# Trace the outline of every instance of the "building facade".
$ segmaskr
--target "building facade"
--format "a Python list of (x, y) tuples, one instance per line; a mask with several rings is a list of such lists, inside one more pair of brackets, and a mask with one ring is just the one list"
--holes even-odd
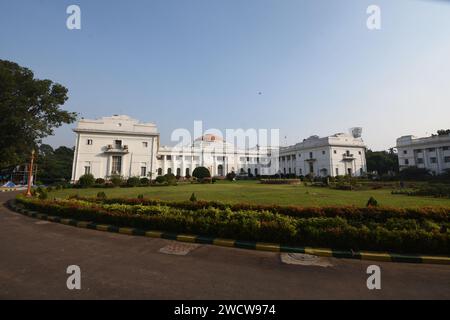
[(348, 175), (355, 176), (360, 176), (367, 172), (365, 155), (366, 147), (360, 135), (360, 130), (354, 130), (353, 134), (338, 133), (331, 136), (320, 138), (317, 136), (312, 136), (306, 139), (302, 142), (288, 147), (280, 148), (280, 172), (283, 174), (293, 174), (297, 176), (304, 176), (308, 175), (325, 177), (330, 176)]
[(406, 136), (403, 136), (397, 139), (397, 146), (399, 165), (400, 170), (409, 167), (415, 167), (427, 169), (434, 175), (442, 174), (446, 169), (450, 169), (450, 135), (436, 135), (429, 137), (424, 137), (420, 138), (410, 135)]
[(74, 131), (77, 135), (76, 140), (72, 172), (72, 181), (78, 181), (79, 177), (90, 172), (96, 178), (104, 178), (116, 174), (127, 177), (132, 176), (147, 176), (148, 172), (152, 172), (157, 165), (156, 157), (159, 146), (159, 134), (155, 125), (151, 123), (141, 123), (127, 116), (114, 116), (93, 120), (83, 119), (79, 121)]
[(195, 168), (201, 166), (208, 168), (213, 176), (224, 176), (230, 172), (246, 176), (285, 174), (324, 176), (349, 175), (358, 176), (366, 171), (365, 147), (361, 137), (347, 134), (338, 134), (323, 138), (313, 136), (296, 145), (282, 148), (261, 147), (247, 148), (239, 148), (217, 135), (205, 134), (186, 145), (172, 147), (160, 146), (160, 136), (154, 123), (142, 123), (125, 115), (116, 115), (95, 120), (81, 119), (73, 131), (77, 134), (71, 181), (76, 182), (82, 175), (90, 173), (96, 178), (107, 178), (113, 175), (120, 175), (124, 177), (147, 177), (152, 179), (170, 173), (180, 177), (191, 176)]

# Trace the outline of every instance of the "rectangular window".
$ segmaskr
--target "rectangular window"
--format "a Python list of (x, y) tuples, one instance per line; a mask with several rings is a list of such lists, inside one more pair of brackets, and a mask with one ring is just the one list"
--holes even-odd
[(409, 165), (409, 160), (407, 159), (405, 159), (404, 162), (405, 165)]
[(302, 175), (302, 169), (300, 167), (299, 171), (299, 175)]
[(171, 155), (167, 155), (166, 158), (166, 160), (172, 160), (172, 156)]
[(85, 166), (84, 169), (84, 174), (90, 174), (91, 173), (91, 169), (90, 166)]
[(334, 154), (337, 154), (337, 150), (333, 150)]
[(431, 157), (430, 160), (431, 163), (437, 163), (437, 158), (435, 157)]
[(182, 155), (178, 155), (177, 157), (176, 155), (176, 160), (182, 160), (183, 158), (183, 156)]
[(417, 158), (417, 163), (419, 164), (423, 164), (424, 162), (423, 158)]
[(141, 168), (141, 176), (144, 177), (146, 176), (146, 168), (147, 167), (143, 166)]
[(322, 151), (322, 155), (325, 155), (326, 152), (324, 151)]
[(122, 157), (120, 156), (112, 156), (112, 161), (111, 174), (121, 174), (122, 161)]
[(87, 145), (92, 145), (93, 144), (93, 140), (91, 139), (87, 139)]
[(403, 150), (403, 154), (407, 154), (407, 150)]
[(435, 148), (430, 148), (426, 151), (430, 152), (434, 152), (435, 150)]
[(450, 163), (450, 156), (446, 156), (445, 158), (444, 156), (444, 162), (446, 163)]
[(448, 146), (444, 146), (442, 149), (445, 151), (450, 150), (450, 147)]
[(336, 176), (340, 175), (339, 174), (339, 169), (337, 168), (335, 169), (336, 173)]
[(143, 147), (146, 148), (148, 147), (148, 142), (142, 142)]
[(311, 152), (309, 154), (311, 160), (313, 157), (313, 152)]
[(122, 140), (116, 140), (114, 141), (115, 147), (115, 148), (120, 149), (122, 146)]

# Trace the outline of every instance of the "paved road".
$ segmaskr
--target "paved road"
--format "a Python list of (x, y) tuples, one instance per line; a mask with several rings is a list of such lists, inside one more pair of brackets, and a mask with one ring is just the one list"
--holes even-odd
[[(184, 256), (179, 256), (160, 253), (158, 249), (178, 242), (166, 240), (123, 235), (79, 228), (32, 219), (13, 212), (1, 205), (0, 210), (0, 299), (186, 299), (338, 299), (416, 299), (421, 298), (450, 299), (450, 266), (389, 263), (381, 263), (330, 258), (327, 262), (334, 266), (327, 267), (288, 265), (281, 262), (279, 254), (206, 245), (202, 245)], [(371, 264), (378, 264), (382, 269), (381, 290), (368, 290), (366, 286), (366, 267)], [(66, 267), (73, 264), (81, 267), (81, 290), (69, 291), (66, 286)], [(0, 203), (12, 197), (14, 193), (0, 193)]]

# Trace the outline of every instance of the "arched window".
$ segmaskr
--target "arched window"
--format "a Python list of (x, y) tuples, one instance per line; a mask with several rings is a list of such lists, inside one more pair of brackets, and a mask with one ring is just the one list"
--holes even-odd
[(178, 167), (176, 173), (177, 171), (177, 176), (180, 176), (181, 174), (181, 169), (179, 168)]
[(185, 176), (190, 176), (190, 169), (188, 168), (186, 168), (185, 172)]
[(158, 172), (157, 170), (158, 176), (160, 176), (162, 175), (162, 168), (158, 168)]
[(172, 173), (172, 169), (170, 167), (169, 169), (168, 167), (167, 174), (171, 174)]
[(218, 173), (218, 176), (223, 176), (224, 174), (223, 169), (223, 165), (218, 165), (217, 169)]
[(249, 167), (247, 171), (248, 175), (251, 175), (251, 169)]
[(258, 174), (258, 170), (256, 167), (254, 170), (255, 176), (259, 175)]
[(241, 175), (242, 174), (246, 173), (245, 172), (245, 171), (242, 167), (240, 170)]

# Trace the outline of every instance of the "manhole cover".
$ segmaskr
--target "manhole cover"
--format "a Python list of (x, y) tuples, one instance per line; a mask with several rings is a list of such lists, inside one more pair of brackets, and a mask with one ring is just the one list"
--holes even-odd
[(183, 243), (175, 242), (167, 245), (163, 247), (159, 250), (159, 252), (167, 254), (178, 255), (186, 255), (191, 251), (199, 247), (200, 245), (201, 244), (197, 244)]
[(281, 261), (286, 264), (302, 265), (307, 266), (312, 266), (331, 267), (332, 265), (329, 259), (324, 257), (321, 257), (313, 255), (296, 253), (281, 253)]

